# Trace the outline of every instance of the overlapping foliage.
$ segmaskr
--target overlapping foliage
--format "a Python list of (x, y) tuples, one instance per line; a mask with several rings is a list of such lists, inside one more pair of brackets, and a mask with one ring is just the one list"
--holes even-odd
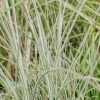
[(1, 0), (0, 3), (1, 4), (0, 9), (0, 86), (0, 100), (100, 100), (100, 1), (98, 0)]

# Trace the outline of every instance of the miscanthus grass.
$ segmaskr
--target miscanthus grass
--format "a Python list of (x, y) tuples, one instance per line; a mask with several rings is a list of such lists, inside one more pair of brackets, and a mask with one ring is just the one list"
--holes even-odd
[(98, 0), (0, 0), (0, 100), (100, 100), (100, 1)]

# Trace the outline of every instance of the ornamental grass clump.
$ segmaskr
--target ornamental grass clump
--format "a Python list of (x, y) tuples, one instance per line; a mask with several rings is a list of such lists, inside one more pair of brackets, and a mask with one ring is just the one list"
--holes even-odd
[(100, 100), (100, 1), (98, 0), (1, 0), (0, 3), (0, 100)]

